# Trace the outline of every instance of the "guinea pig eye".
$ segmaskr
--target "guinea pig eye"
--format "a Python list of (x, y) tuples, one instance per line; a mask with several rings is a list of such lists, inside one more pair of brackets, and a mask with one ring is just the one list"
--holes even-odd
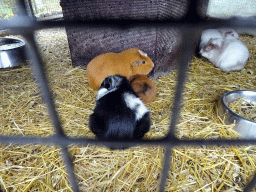
[(210, 49), (210, 46), (208, 46), (204, 48), (205, 53), (206, 52), (210, 51), (211, 47)]
[(142, 64), (145, 64), (147, 62), (143, 61), (142, 60)]

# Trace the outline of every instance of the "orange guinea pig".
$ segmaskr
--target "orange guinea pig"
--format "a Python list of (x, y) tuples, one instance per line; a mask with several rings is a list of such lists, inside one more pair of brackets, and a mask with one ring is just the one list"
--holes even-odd
[(147, 75), (151, 71), (154, 66), (154, 64), (147, 54), (139, 49), (135, 48), (130, 48), (132, 49), (125, 50), (119, 53), (115, 53), (111, 52), (100, 55), (91, 60), (87, 66), (86, 70), (89, 83), (90, 87), (95, 90), (99, 89), (102, 83), (107, 76), (117, 75), (125, 76), (130, 81), (133, 76), (138, 74), (143, 75)]
[(153, 81), (152, 81), (145, 75), (135, 75), (132, 80), (131, 82), (131, 86), (133, 89), (137, 94), (141, 100), (145, 103), (149, 103), (153, 101), (155, 99), (157, 92), (156, 86)]

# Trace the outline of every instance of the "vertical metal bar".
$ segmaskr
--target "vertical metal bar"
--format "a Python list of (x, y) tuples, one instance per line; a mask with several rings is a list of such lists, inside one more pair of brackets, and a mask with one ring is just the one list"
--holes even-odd
[(244, 189), (244, 192), (248, 192), (253, 191), (254, 188), (255, 190), (256, 182), (256, 172), (253, 177), (249, 183), (248, 183)]
[(65, 135), (62, 129), (61, 124), (58, 117), (53, 101), (50, 90), (48, 86), (47, 79), (45, 73), (44, 66), (43, 68), (43, 63), (40, 57), (36, 44), (33, 34), (34, 33), (29, 32), (25, 35), (24, 35), (30, 46), (29, 48), (28, 55), (29, 57), (32, 61), (32, 68), (41, 92), (43, 101), (46, 103), (49, 114), (53, 124), (56, 130), (57, 135), (60, 137), (65, 137)]
[(165, 188), (166, 181), (168, 176), (168, 173), (170, 169), (170, 160), (172, 148), (171, 146), (168, 146), (164, 149), (166, 149), (165, 154), (163, 166), (162, 171), (160, 184), (159, 189), (160, 192), (163, 192)]
[[(173, 107), (171, 120), (169, 132), (167, 136), (168, 139), (175, 139), (175, 127), (177, 123), (178, 117), (179, 113), (180, 115), (180, 110), (181, 106), (180, 105), (182, 92), (183, 90), (183, 85), (185, 81), (187, 68), (188, 67), (188, 63), (191, 59), (195, 49), (195, 45), (196, 40), (199, 36), (199, 31), (195, 28), (191, 27), (191, 25), (186, 25), (188, 26), (182, 27), (183, 37), (183, 41), (181, 51), (182, 54), (179, 57), (179, 63), (178, 61), (179, 69), (178, 80), (176, 90), (174, 102)], [(191, 23), (199, 20), (200, 18), (197, 14), (197, 1), (190, 1), (189, 8), (186, 15), (184, 19), (191, 22)]]
[(28, 16), (27, 7), (26, 9), (26, 4), (25, 0), (17, 0), (18, 14), (18, 16)]
[(62, 151), (65, 165), (66, 165), (68, 177), (72, 186), (74, 192), (79, 192), (79, 188), (75, 178), (75, 176), (73, 164), (71, 158), (68, 153), (68, 150), (66, 146), (62, 146)]
[[(196, 28), (192, 28), (192, 30), (189, 30), (189, 25), (185, 30), (184, 26), (182, 29), (183, 35), (183, 41), (181, 51), (182, 54), (180, 55), (178, 65), (179, 63), (179, 68), (178, 81), (176, 86), (176, 90), (173, 107), (172, 112), (171, 121), (170, 125), (169, 132), (166, 138), (168, 140), (174, 140), (174, 142), (179, 142), (176, 140), (175, 133), (175, 128), (180, 112), (181, 104), (180, 106), (181, 101), (181, 97), (183, 89), (183, 85), (185, 81), (187, 68), (188, 68), (188, 64), (191, 59), (195, 49), (195, 45), (196, 40), (199, 36), (199, 32)], [(165, 158), (163, 168), (162, 176), (159, 190), (160, 192), (164, 191), (165, 185), (168, 175), (168, 171), (170, 167), (171, 147), (166, 147)], [(198, 19), (198, 17), (196, 12), (197, 4), (196, 6), (197, 1), (192, 1), (191, 3), (190, 1), (190, 6), (187, 14), (186, 17), (192, 20), (192, 17), (194, 19)]]
[(31, 0), (25, 0), (26, 2), (26, 3), (30, 17), (31, 15), (34, 20), (36, 20), (36, 19), (34, 11)]
[(181, 97), (183, 89), (183, 85), (185, 81), (187, 68), (188, 68), (188, 64), (191, 59), (194, 52), (195, 46), (195, 40), (199, 35), (198, 31), (195, 30), (197, 29), (189, 29), (189, 27), (187, 27), (183, 34), (183, 41), (181, 51), (182, 54), (180, 55), (178, 65), (179, 65), (179, 69), (178, 80), (176, 87), (176, 91), (174, 101), (172, 112), (170, 127), (169, 132), (167, 136), (168, 139), (175, 139), (175, 127), (177, 123), (178, 117), (180, 113), (181, 104)]
[[(29, 33), (25, 36), (31, 47), (30, 48), (29, 53), (29, 57), (32, 61), (32, 68), (35, 74), (40, 90), (42, 94), (43, 100), (46, 104), (53, 124), (56, 130), (57, 136), (56, 134), (56, 139), (59, 140), (63, 138), (64, 137), (66, 137), (63, 131), (52, 99), (50, 90), (47, 83), (47, 79), (45, 73), (45, 72), (42, 61), (40, 58), (34, 37), (32, 33)], [(64, 162), (67, 167), (68, 176), (72, 186), (74, 192), (79, 192), (78, 188), (73, 170), (73, 166), (72, 161), (69, 155), (68, 154), (67, 148), (66, 146), (62, 146), (62, 150), (63, 154)]]

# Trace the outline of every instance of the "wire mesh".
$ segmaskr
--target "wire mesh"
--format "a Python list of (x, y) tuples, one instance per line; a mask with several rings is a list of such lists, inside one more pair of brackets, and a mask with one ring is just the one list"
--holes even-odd
[[(60, 7), (60, 0), (27, 0), (25, 1), (26, 5), (26, 9), (29, 11), (29, 15), (34, 17), (37, 20), (42, 20), (59, 19), (63, 17), (61, 5)], [(4, 0), (0, 2), (0, 19), (7, 19), (14, 16), (20, 15), (17, 5), (18, 0)]]
[(38, 20), (44, 20), (55, 19), (59, 18), (58, 19), (63, 17), (61, 5), (60, 7), (60, 1), (58, 0), (33, 0), (35, 1), (30, 1), (31, 3), (33, 12), (35, 16)]
[(7, 19), (16, 15), (17, 15), (18, 9), (16, 6), (16, 4), (15, 0), (3, 0), (5, 1), (1, 1), (0, 4), (0, 19)]
[[(173, 115), (171, 119), (169, 134), (166, 138), (157, 140), (120, 141), (116, 141), (92, 139), (79, 139), (66, 137), (63, 131), (62, 126), (57, 115), (49, 87), (47, 82), (43, 63), (38, 52), (37, 46), (35, 42), (33, 34), (35, 30), (52, 27), (85, 25), (88, 27), (95, 27), (102, 26), (103, 21), (80, 22), (56, 21), (48, 21), (36, 22), (30, 18), (26, 17), (25, 4), (22, 0), (17, 6), (21, 9), (19, 10), (20, 17), (7, 20), (0, 20), (0, 30), (8, 29), (12, 29), (15, 33), (24, 35), (30, 45), (29, 58), (34, 61), (32, 67), (34, 71), (36, 79), (43, 94), (43, 99), (47, 106), (53, 124), (56, 130), (56, 134), (50, 137), (43, 138), (37, 137), (14, 137), (0, 136), (0, 143), (16, 143), (20, 144), (31, 143), (43, 143), (61, 146), (65, 164), (66, 163), (70, 181), (74, 191), (78, 191), (79, 189), (75, 179), (72, 162), (67, 150), (67, 145), (74, 144), (86, 145), (90, 143), (97, 144), (102, 144), (111, 148), (130, 147), (143, 144), (150, 145), (163, 145), (166, 149), (164, 163), (159, 191), (164, 191), (166, 179), (168, 176), (168, 171), (170, 168), (170, 159), (172, 147), (176, 146), (197, 145), (240, 145), (251, 144), (256, 145), (256, 140), (180, 140), (175, 137), (175, 128), (179, 113), (181, 97), (187, 68), (188, 61), (190, 60), (194, 50), (194, 42), (199, 36), (201, 30), (211, 26), (218, 26), (243, 27), (256, 28), (256, 22), (252, 19), (235, 19), (212, 21), (206, 21), (202, 20), (198, 17), (193, 17), (196, 13), (196, 4), (190, 5), (190, 11), (187, 15), (187, 17), (180, 21), (163, 20), (161, 21), (144, 21), (128, 20), (124, 22), (115, 20), (108, 21), (104, 21), (104, 25), (111, 25), (114, 27), (128, 27), (136, 25), (140, 26), (143, 25), (147, 26), (149, 23), (153, 26), (166, 25), (171, 25), (178, 27), (184, 31), (183, 47), (179, 61), (180, 65), (178, 80), (175, 97), (175, 103), (173, 109)], [(249, 191), (253, 189), (256, 183), (256, 176), (255, 174), (250, 183), (246, 186), (245, 191)]]

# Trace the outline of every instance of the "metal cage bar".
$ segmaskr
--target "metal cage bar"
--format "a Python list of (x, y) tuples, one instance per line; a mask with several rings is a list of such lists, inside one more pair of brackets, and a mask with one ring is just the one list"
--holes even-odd
[[(16, 143), (21, 144), (30, 143), (49, 144), (61, 146), (64, 162), (66, 164), (69, 177), (74, 192), (79, 192), (78, 184), (76, 183), (75, 176), (73, 169), (72, 161), (68, 153), (67, 146), (73, 144), (86, 145), (90, 143), (95, 144), (102, 144), (109, 147), (124, 146), (129, 147), (137, 145), (160, 145), (166, 148), (159, 191), (164, 191), (166, 181), (170, 167), (170, 160), (172, 149), (171, 147), (189, 145), (244, 145), (251, 144), (256, 145), (256, 140), (248, 140), (244, 139), (240, 140), (229, 140), (225, 139), (211, 140), (180, 140), (175, 137), (175, 128), (179, 114), (182, 90), (188, 63), (194, 51), (194, 40), (199, 37), (200, 31), (206, 28), (220, 26), (226, 26), (238, 28), (241, 27), (256, 28), (256, 22), (251, 18), (246, 19), (238, 18), (223, 20), (213, 20), (209, 21), (203, 20), (198, 17), (190, 17), (196, 15), (196, 5), (197, 1), (192, 1), (187, 16), (183, 19), (178, 21), (168, 20), (156, 21), (152, 20), (148, 21), (132, 20), (121, 21), (115, 20), (103, 20), (78, 22), (60, 21), (36, 21), (27, 15), (25, 1), (19, 0), (20, 5), (19, 6), (22, 14), (19, 17), (7, 20), (0, 20), (0, 29), (12, 29), (17, 34), (22, 34), (27, 40), (30, 46), (29, 57), (33, 61), (32, 68), (34, 70), (35, 76), (44, 100), (47, 106), (51, 119), (56, 131), (56, 134), (50, 137), (45, 138), (35, 137), (20, 137), (14, 136), (10, 137), (4, 136), (0, 136), (0, 143)], [(69, 26), (77, 26), (82, 24), (88, 27), (108, 26), (126, 28), (136, 25), (143, 25), (148, 26), (171, 25), (179, 28), (184, 32), (182, 53), (179, 60), (180, 67), (179, 72), (178, 81), (176, 89), (175, 98), (169, 132), (166, 138), (157, 140), (114, 141), (80, 138), (78, 139), (66, 137), (64, 133), (56, 111), (54, 105), (49, 87), (47, 81), (44, 69), (33, 34), (36, 30), (45, 28)], [(256, 173), (244, 190), (245, 191), (251, 191), (256, 184)]]

